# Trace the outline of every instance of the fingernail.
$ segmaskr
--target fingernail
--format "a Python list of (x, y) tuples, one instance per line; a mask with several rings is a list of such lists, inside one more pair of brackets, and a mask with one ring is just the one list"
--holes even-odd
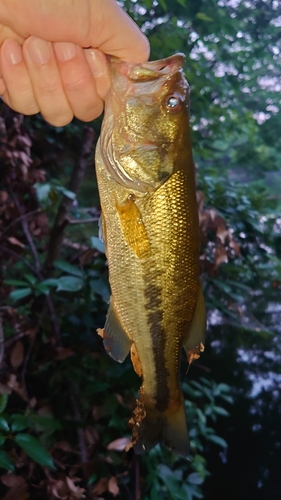
[(7, 39), (4, 43), (2, 47), (2, 51), (5, 57), (5, 58), (9, 64), (15, 65), (21, 62), (22, 60), (22, 49), (20, 45), (16, 40), (12, 39)]
[(51, 56), (51, 43), (36, 37), (32, 36), (25, 42), (26, 44), (26, 48), (29, 55), (29, 56), (34, 63), (40, 64), (44, 64), (46, 63), (50, 60)]
[(75, 44), (68, 42), (57, 42), (55, 43), (54, 44), (54, 48), (57, 59), (62, 62), (70, 60), (75, 58), (77, 54), (77, 49)]
[(95, 77), (99, 76), (105, 72), (107, 68), (107, 61), (106, 56), (97, 49), (85, 49), (85, 51), (86, 57), (92, 73)]

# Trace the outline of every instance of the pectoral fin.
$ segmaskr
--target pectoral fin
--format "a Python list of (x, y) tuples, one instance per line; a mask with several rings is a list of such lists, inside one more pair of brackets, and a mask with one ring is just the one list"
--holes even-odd
[(205, 301), (201, 286), (200, 286), (197, 303), (194, 314), (192, 322), (189, 330), (187, 338), (184, 343), (184, 348), (186, 352), (188, 358), (189, 364), (195, 359), (199, 358), (202, 351), (204, 351), (204, 345), (206, 325), (206, 316)]
[(150, 247), (150, 243), (148, 237), (142, 218), (140, 211), (134, 200), (134, 196), (130, 194), (124, 204), (120, 205), (116, 205), (120, 220), (124, 237), (127, 243), (132, 249), (138, 258), (143, 258), (149, 256), (151, 251)]
[(125, 359), (129, 352), (132, 344), (132, 342), (124, 330), (114, 309), (114, 307), (111, 299), (106, 319), (105, 325), (103, 329), (98, 329), (97, 332), (103, 339), (103, 343), (106, 350), (109, 355), (116, 361), (122, 363)]

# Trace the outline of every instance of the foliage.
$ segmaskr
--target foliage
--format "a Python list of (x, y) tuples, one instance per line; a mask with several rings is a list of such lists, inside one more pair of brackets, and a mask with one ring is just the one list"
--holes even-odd
[[(276, 466), (280, 460), (278, 428), (280, 417), (280, 327), (281, 243), (280, 202), (280, 96), (274, 83), (280, 75), (280, 32), (276, 2), (211, 0), (192, 2), (185, 0), (139, 1), (127, 0), (124, 5), (150, 38), (153, 58), (160, 58), (182, 50), (187, 55), (186, 70), (191, 89), (191, 117), (195, 158), (198, 168), (198, 199), (202, 244), (201, 267), (208, 312), (208, 338), (205, 355), (186, 374), (187, 362), (183, 359), (181, 376), (191, 441), (191, 460), (187, 461), (158, 446), (140, 459), (126, 449), (130, 434), (127, 424), (134, 406), (139, 380), (127, 359), (121, 366), (106, 356), (96, 330), (103, 325), (109, 297), (106, 260), (103, 246), (98, 237), (99, 202), (92, 163), (94, 146), (100, 125), (99, 120), (85, 128), (77, 121), (64, 128), (52, 128), (38, 116), (24, 119), (2, 105), (0, 112), (0, 253), (1, 257), (0, 302), (0, 332), (4, 338), (1, 344), (0, 401), (0, 492), (2, 498), (111, 498), (115, 496), (136, 500), (212, 498), (279, 498), (279, 478)], [(262, 387), (272, 389), (272, 397)], [(244, 434), (250, 441), (246, 448)]]

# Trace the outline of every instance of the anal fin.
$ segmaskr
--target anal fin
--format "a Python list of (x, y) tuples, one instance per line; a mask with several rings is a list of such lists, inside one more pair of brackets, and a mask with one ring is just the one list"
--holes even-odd
[(106, 320), (105, 325), (103, 329), (98, 329), (97, 332), (103, 339), (103, 343), (106, 351), (115, 361), (122, 363), (125, 359), (129, 352), (131, 348), (132, 342), (124, 330), (121, 324), (113, 305), (112, 299), (111, 298)]
[(206, 325), (206, 316), (205, 301), (203, 293), (201, 286), (200, 287), (197, 302), (193, 318), (187, 337), (183, 345), (188, 359), (189, 364), (195, 359), (199, 359), (200, 355), (204, 350), (204, 346)]

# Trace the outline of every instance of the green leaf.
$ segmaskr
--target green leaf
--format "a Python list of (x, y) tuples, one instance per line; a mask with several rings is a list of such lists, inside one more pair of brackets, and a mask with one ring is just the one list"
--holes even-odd
[(28, 282), (28, 284), (35, 285), (38, 281), (38, 279), (33, 275), (29, 274), (25, 274), (24, 277)]
[(19, 414), (13, 414), (11, 418), (12, 422), (11, 427), (12, 432), (16, 432), (21, 431), (27, 428), (28, 426), (28, 420), (26, 416)]
[(105, 253), (105, 246), (104, 244), (98, 237), (94, 236), (90, 238), (91, 246), (97, 250), (102, 253)]
[(203, 12), (199, 12), (196, 14), (196, 18), (202, 20), (202, 21), (211, 22), (214, 20), (208, 16), (204, 13)]
[(8, 455), (4, 451), (0, 450), (0, 468), (3, 468), (7, 470), (11, 470), (13, 471), (15, 470), (13, 462), (10, 459)]
[[(47, 284), (40, 282), (42, 283), (39, 283), (35, 286), (35, 290), (40, 292), (40, 294), (44, 294), (48, 295), (50, 290), (50, 286), (47, 285)], [(57, 283), (56, 284), (57, 286)]]
[(22, 447), (25, 452), (36, 462), (44, 466), (47, 466), (54, 469), (55, 467), (51, 454), (42, 446), (37, 438), (28, 434), (18, 434), (14, 439), (18, 445)]
[(221, 437), (216, 435), (210, 435), (206, 436), (208, 440), (222, 447), (223, 448), (227, 448), (228, 446), (227, 442)]
[(51, 287), (53, 286), (57, 287), (58, 285), (58, 279), (54, 278), (51, 278), (44, 280), (39, 284), (47, 287)]
[(41, 183), (36, 183), (34, 186), (36, 190), (36, 194), (38, 199), (41, 203), (45, 201), (49, 198), (50, 190), (51, 192), (51, 187), (50, 183), (46, 183), (40, 184)]
[(55, 189), (63, 194), (63, 195), (72, 200), (75, 200), (76, 196), (77, 195), (73, 192), (62, 186), (55, 186)]
[(7, 420), (0, 416), (0, 429), (6, 432), (9, 432), (10, 430)]
[(215, 406), (213, 407), (213, 411), (219, 415), (228, 417), (229, 416), (229, 412), (225, 409), (221, 407)]
[(10, 279), (12, 280), (7, 279), (9, 280), (5, 280), (4, 282), (6, 285), (17, 286), (23, 286), (25, 287), (29, 284), (25, 281), (20, 280), (16, 280)]
[(50, 431), (61, 430), (62, 428), (61, 423), (56, 420), (52, 417), (47, 416), (33, 415), (31, 419), (30, 418), (31, 422), (36, 424), (36, 426), (45, 431), (46, 430)]
[(10, 294), (10, 299), (16, 301), (28, 296), (29, 295), (32, 293), (32, 289), (29, 287), (25, 288), (24, 288), (12, 291)]
[(163, 479), (167, 477), (168, 476), (173, 476), (173, 472), (168, 466), (164, 464), (159, 464), (157, 468), (157, 473), (159, 477)]
[(156, 487), (155, 482), (152, 486), (150, 493), (150, 500), (159, 500), (159, 495), (157, 490)]
[(216, 386), (214, 391), (213, 392), (214, 396), (218, 396), (222, 394), (220, 393), (230, 392), (230, 388), (227, 384), (223, 383), (221, 383)]
[(108, 303), (110, 296), (110, 291), (108, 285), (105, 283), (100, 279), (96, 279), (94, 280), (90, 280), (90, 282), (89, 283), (91, 288), (96, 294), (101, 295), (102, 298), (105, 303)]
[(6, 436), (1, 433), (0, 434), (0, 446), (2, 446), (7, 438), (7, 436)]
[(204, 481), (204, 480), (197, 472), (193, 472), (187, 476), (187, 479), (189, 483), (199, 485), (203, 483)]
[(167, 11), (167, 5), (165, 0), (158, 0), (159, 5), (163, 8), (164, 11)]
[(0, 397), (0, 413), (2, 413), (5, 409), (7, 405), (8, 399), (8, 395), (6, 394), (1, 394)]
[(57, 268), (68, 273), (69, 274), (82, 278), (84, 274), (83, 271), (76, 267), (72, 265), (65, 261), (59, 260), (57, 260), (54, 264), (56, 268)]
[(83, 279), (77, 277), (71, 276), (64, 276), (58, 279), (58, 281), (57, 291), (77, 292), (78, 291), (82, 289), (84, 283)]

